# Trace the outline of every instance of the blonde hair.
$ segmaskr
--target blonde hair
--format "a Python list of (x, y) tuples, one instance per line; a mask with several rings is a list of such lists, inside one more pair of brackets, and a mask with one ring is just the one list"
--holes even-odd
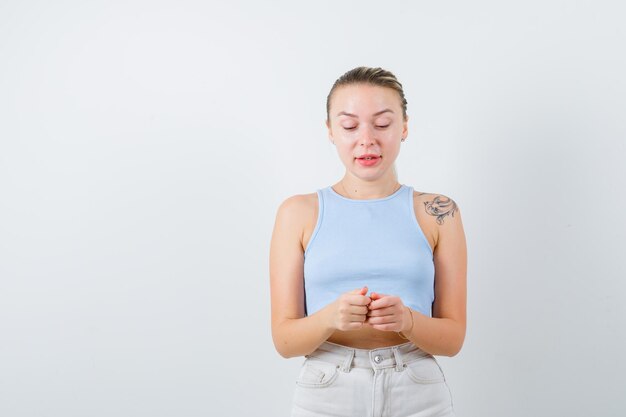
[(397, 79), (393, 73), (378, 67), (374, 68), (370, 67), (360, 66), (348, 71), (336, 80), (331, 89), (327, 97), (326, 103), (327, 117), (327, 121), (329, 121), (330, 102), (333, 94), (336, 89), (342, 86), (354, 84), (366, 84), (390, 88), (396, 91), (400, 97), (403, 114), (403, 119), (407, 120), (407, 101), (404, 95), (402, 84)]

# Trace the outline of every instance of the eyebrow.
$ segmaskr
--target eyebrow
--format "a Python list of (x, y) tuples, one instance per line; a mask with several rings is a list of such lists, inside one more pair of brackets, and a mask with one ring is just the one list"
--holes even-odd
[[(376, 116), (386, 112), (389, 112), (394, 113), (392, 110), (387, 108), (373, 114), (373, 116)], [(359, 117), (356, 115), (352, 114), (342, 111), (338, 113), (337, 114), (336, 116), (344, 115), (352, 117)]]

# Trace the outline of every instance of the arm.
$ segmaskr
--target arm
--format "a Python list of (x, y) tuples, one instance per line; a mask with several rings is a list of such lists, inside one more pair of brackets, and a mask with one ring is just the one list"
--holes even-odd
[(310, 316), (304, 317), (304, 279), (303, 275), (304, 259), (302, 241), (304, 219), (314, 215), (317, 206), (308, 204), (303, 196), (294, 196), (284, 201), (278, 210), (271, 242), (270, 253), (271, 318), (272, 336), (275, 347), (279, 354), (286, 358), (305, 355), (311, 353), (325, 341), (337, 329), (346, 330), (362, 327), (370, 298), (363, 295), (368, 289), (356, 290), (342, 296)]
[(434, 355), (453, 356), (459, 352), (463, 344), (466, 330), (466, 272), (467, 266), (466, 243), (459, 208), (454, 204), (453, 214), (439, 224), (437, 242), (434, 252), (435, 274), (435, 297), (431, 318), (417, 311), (406, 308), (398, 296), (385, 296), (381, 294), (373, 293), (368, 322), (376, 329), (391, 331), (399, 331), (417, 346), (423, 350)]

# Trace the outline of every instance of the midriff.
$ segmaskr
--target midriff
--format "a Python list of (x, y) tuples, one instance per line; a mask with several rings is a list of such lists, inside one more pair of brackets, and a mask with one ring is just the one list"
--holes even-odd
[(364, 325), (361, 329), (346, 331), (337, 330), (326, 340), (333, 343), (360, 349), (371, 349), (396, 345), (408, 342), (408, 340), (401, 338), (396, 332), (390, 331), (383, 331), (372, 328), (368, 325)]

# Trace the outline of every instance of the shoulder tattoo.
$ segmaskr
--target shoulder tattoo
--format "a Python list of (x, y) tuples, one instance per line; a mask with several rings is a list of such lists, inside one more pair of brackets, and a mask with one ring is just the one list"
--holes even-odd
[(454, 213), (458, 210), (456, 203), (451, 198), (440, 195), (437, 195), (432, 201), (428, 201), (424, 202), (425, 207), (425, 211), (429, 214), (437, 217), (437, 224), (442, 225), (446, 216), (454, 217)]

